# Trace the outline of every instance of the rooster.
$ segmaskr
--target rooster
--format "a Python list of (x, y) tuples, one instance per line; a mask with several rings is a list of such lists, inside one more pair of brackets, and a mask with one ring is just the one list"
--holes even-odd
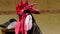
[(16, 7), (16, 11), (18, 16), (17, 23), (15, 27), (15, 34), (42, 34), (42, 31), (41, 33), (40, 29), (37, 24), (32, 14), (32, 13), (36, 14), (40, 14), (40, 11), (37, 9), (36, 9), (32, 7), (38, 3), (34, 3), (30, 4), (29, 5), (28, 0), (25, 0), (24, 4), (22, 1), (22, 0), (19, 1), (21, 2), (17, 3)]

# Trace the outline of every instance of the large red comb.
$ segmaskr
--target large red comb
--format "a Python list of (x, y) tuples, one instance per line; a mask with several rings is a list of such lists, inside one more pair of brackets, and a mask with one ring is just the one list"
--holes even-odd
[(35, 11), (35, 14), (39, 14), (40, 13), (39, 10), (32, 9), (34, 8), (32, 7), (38, 3), (34, 3), (28, 4), (28, 0), (25, 0), (24, 4), (22, 0), (19, 1), (21, 2), (17, 4), (16, 9), (19, 14), (21, 11), (22, 10), (26, 10), (23, 8), (28, 8), (33, 14)]

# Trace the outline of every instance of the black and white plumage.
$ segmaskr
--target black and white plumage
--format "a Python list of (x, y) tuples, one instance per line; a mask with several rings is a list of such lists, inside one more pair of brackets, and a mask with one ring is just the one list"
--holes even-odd
[[(28, 31), (28, 34), (42, 34), (42, 33), (35, 20), (33, 16), (29, 10), (27, 10), (24, 12), (29, 13), (30, 16), (31, 14), (32, 18), (32, 26), (31, 30)], [(28, 12), (26, 12), (26, 11), (27, 11)]]
[(16, 19), (12, 19), (14, 18), (11, 19), (5, 23), (0, 25), (0, 27), (4, 28), (11, 29), (11, 27), (14, 27), (11, 25), (15, 25), (16, 21)]

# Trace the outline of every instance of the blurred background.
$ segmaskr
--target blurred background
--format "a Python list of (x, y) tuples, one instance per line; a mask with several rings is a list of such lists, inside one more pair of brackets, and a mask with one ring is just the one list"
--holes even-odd
[[(40, 10), (41, 12), (41, 14), (35, 15), (34, 13), (33, 15), (37, 23), (41, 30), (43, 34), (60, 34), (60, 0), (29, 0), (29, 3), (36, 2), (38, 2), (38, 5), (34, 6), (36, 8)], [(13, 18), (17, 19), (16, 10), (15, 6), (16, 8), (16, 3), (20, 1), (18, 0), (0, 0), (0, 24), (2, 24), (6, 22), (10, 19)], [(0, 34), (2, 34), (1, 29), (0, 27)]]

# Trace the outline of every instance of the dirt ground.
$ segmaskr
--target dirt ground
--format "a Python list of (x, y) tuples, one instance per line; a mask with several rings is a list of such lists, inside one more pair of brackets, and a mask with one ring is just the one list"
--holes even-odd
[[(34, 15), (36, 21), (41, 30), (43, 34), (60, 34), (60, 14), (41, 14), (39, 15)], [(13, 18), (17, 19), (17, 15), (0, 15), (0, 24), (2, 24), (9, 20), (9, 19)], [(0, 27), (0, 34), (2, 34), (1, 29)]]

